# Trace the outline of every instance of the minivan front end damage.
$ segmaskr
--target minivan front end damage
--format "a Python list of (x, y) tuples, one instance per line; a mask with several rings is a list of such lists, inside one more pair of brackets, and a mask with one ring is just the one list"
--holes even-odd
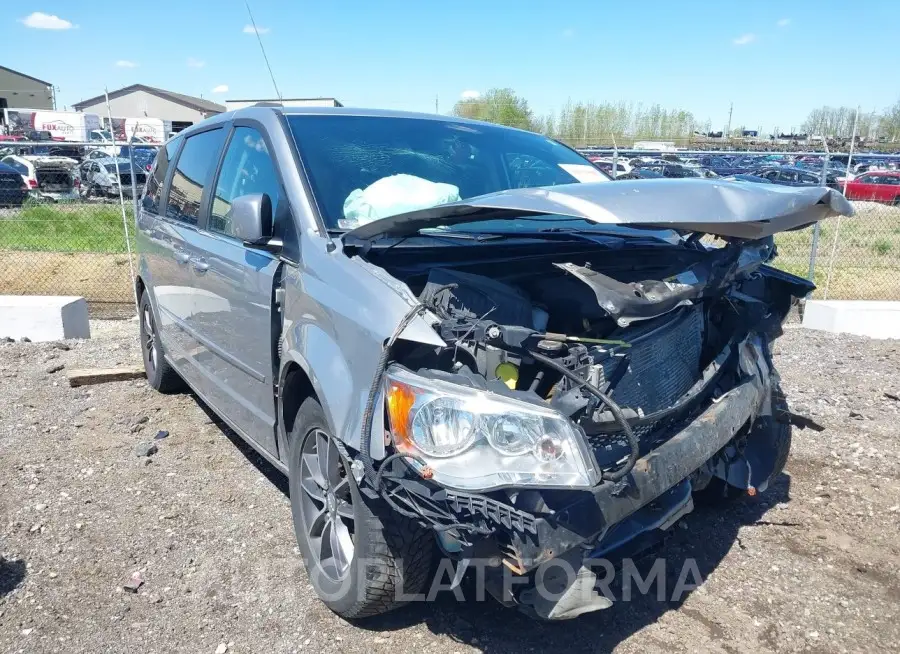
[[(808, 282), (765, 265), (775, 254), (771, 234), (752, 240), (730, 235), (723, 247), (709, 248), (694, 234), (673, 241), (635, 237), (560, 244), (548, 249), (523, 248), (521, 256), (505, 258), (477, 253), (467, 258), (447, 251), (422, 254), (362, 248), (359, 254), (405, 284), (420, 297), (387, 344), (371, 389), (356, 472), (367, 495), (382, 498), (396, 511), (434, 529), (445, 554), (457, 560), (457, 583), (473, 560), (485, 565), (485, 587), (499, 600), (545, 619), (565, 619), (608, 606), (591, 563), (624, 552), (637, 553), (692, 509), (692, 492), (706, 489), (713, 480), (753, 493), (764, 491), (783, 468), (790, 444), (790, 422), (798, 422), (785, 406), (769, 351), (793, 302), (815, 288)], [(445, 345), (423, 344), (397, 338), (412, 319), (427, 313)], [(371, 455), (374, 398), (384, 396), (385, 458), (377, 463)], [(564, 562), (573, 573), (550, 580), (537, 571), (549, 561)], [(813, 211), (795, 196), (787, 199), (787, 208), (808, 214)], [(791, 214), (782, 206), (780, 221)]]

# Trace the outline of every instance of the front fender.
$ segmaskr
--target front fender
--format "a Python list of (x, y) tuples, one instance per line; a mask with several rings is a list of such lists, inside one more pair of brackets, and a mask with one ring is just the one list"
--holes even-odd
[[(296, 323), (285, 333), (278, 388), (283, 389), (289, 366), (293, 363), (300, 367), (310, 381), (313, 391), (321, 404), (330, 429), (349, 448), (360, 450), (362, 417), (371, 382), (371, 377), (366, 384), (339, 344), (331, 335), (314, 323)], [(383, 437), (371, 438), (371, 453), (373, 458), (379, 459), (384, 457)], [(372, 428), (372, 434), (384, 434), (383, 411), (376, 411)], [(380, 408), (384, 402), (380, 393), (375, 405)], [(287, 443), (287, 434), (282, 432), (283, 443)], [(282, 431), (285, 421), (280, 421)]]

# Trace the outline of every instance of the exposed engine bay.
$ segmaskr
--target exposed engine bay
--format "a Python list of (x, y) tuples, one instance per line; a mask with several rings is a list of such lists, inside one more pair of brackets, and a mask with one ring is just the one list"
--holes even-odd
[(454, 268), (412, 265), (385, 268), (405, 281), (441, 320), (435, 329), (450, 346), (440, 351), (420, 349), (396, 357), (404, 366), (448, 381), (551, 406), (581, 427), (590, 440), (599, 466), (608, 472), (629, 452), (621, 421), (624, 416), (644, 451), (655, 441), (646, 438), (712, 385), (710, 366), (726, 344), (753, 329), (775, 334), (793, 299), (808, 292), (809, 285), (803, 280), (761, 265), (774, 254), (772, 240), (730, 244), (710, 250), (693, 240), (685, 245), (597, 252), (568, 260), (548, 254), (511, 261), (476, 261)]

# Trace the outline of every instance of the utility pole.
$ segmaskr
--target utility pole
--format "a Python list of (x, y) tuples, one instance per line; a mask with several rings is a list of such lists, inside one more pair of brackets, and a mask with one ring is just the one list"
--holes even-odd
[(734, 102), (730, 103), (729, 114), (728, 122), (726, 130), (726, 138), (731, 138), (731, 126), (733, 107), (733, 103)]

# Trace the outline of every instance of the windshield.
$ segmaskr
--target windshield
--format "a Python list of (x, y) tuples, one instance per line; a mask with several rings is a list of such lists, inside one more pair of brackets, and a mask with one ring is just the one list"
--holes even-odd
[(109, 172), (117, 172), (130, 172), (130, 164), (126, 162), (127, 163), (120, 163), (104, 164), (105, 169)]
[(508, 189), (610, 180), (580, 155), (567, 147), (541, 135), (496, 126), (420, 118), (335, 115), (288, 115), (288, 123), (306, 168), (318, 206), (328, 227), (334, 229), (348, 229), (388, 216)]
[(112, 139), (110, 132), (107, 130), (96, 130), (91, 133), (91, 141), (111, 141)]

